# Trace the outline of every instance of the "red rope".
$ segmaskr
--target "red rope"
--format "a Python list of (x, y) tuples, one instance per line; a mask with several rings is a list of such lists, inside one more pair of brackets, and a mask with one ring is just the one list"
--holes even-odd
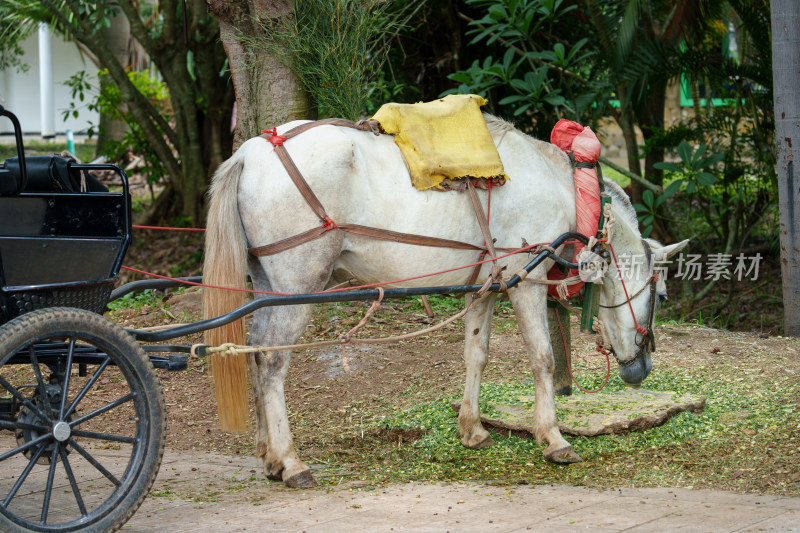
[(190, 228), (168, 227), (145, 226), (139, 225), (132, 225), (133, 229), (158, 230), (177, 231), (204, 232), (207, 230), (203, 228)]
[(262, 133), (270, 135), (267, 139), (273, 146), (278, 146), (283, 144), (287, 139), (286, 137), (277, 134), (277, 128), (275, 127), (271, 130), (262, 130)]
[[(529, 245), (508, 253), (496, 257), (449, 269), (427, 274), (396, 280), (363, 285), (346, 287), (321, 291), (321, 293), (329, 293), (368, 288), (379, 287), (385, 285), (400, 283), (448, 273), (494, 261), (519, 253), (529, 251), (536, 247), (547, 243), (540, 243)], [(247, 289), (210, 285), (182, 280), (175, 278), (156, 274), (130, 267), (122, 265), (121, 268), (144, 275), (188, 285), (223, 290), (229, 290), (237, 292), (249, 292), (247, 293), (287, 296), (291, 294)], [(564, 243), (571, 244), (578, 241)]]
[(286, 293), (281, 293), (237, 288), (211, 285), (188, 281), (166, 276), (164, 276), (130, 267), (121, 264), (121, 268), (130, 271), (148, 276), (172, 281), (187, 285), (224, 290), (239, 292), (243, 292), (272, 295), (285, 296), (290, 295)]
[(597, 393), (603, 390), (610, 378), (610, 360), (608, 352), (604, 350), (600, 351), (606, 356), (607, 368), (606, 376), (601, 386), (595, 390), (589, 390), (582, 387), (575, 377), (571, 368), (569, 347), (567, 345), (559, 311), (555, 311), (559, 326), (565, 353), (568, 371), (572, 380), (580, 390), (586, 393)]
[[(385, 285), (400, 283), (448, 273), (480, 265), (505, 258), (518, 253), (529, 251), (536, 247), (547, 243), (538, 243), (521, 248), (496, 257), (483, 260), (457, 267), (432, 273), (396, 280), (356, 286), (345, 287), (336, 289), (330, 289), (322, 292), (326, 293), (339, 292), (367, 288), (377, 287)], [(569, 242), (564, 244), (571, 244)]]
[(648, 331), (647, 329), (639, 325), (632, 307), (631, 301), (622, 275), (621, 270), (618, 264), (617, 258), (615, 254), (614, 249), (610, 242), (608, 244), (612, 254), (615, 264), (626, 298), (627, 303), (631, 313), (637, 332), (643, 335), (647, 335)]

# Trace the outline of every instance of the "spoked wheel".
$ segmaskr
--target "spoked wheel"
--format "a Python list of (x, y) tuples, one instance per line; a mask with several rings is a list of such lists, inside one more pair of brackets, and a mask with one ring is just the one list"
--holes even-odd
[(0, 428), (10, 431), (0, 431), (0, 531), (108, 531), (121, 527), (139, 507), (153, 483), (162, 458), (165, 436), (165, 414), (163, 392), (152, 365), (140, 346), (120, 327), (99, 315), (78, 309), (51, 308), (22, 315), (0, 328)]

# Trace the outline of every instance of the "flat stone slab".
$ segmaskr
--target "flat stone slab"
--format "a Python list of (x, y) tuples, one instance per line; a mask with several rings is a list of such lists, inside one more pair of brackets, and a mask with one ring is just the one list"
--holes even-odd
[[(588, 436), (625, 433), (631, 431), (640, 431), (661, 425), (672, 416), (687, 410), (696, 413), (701, 412), (705, 404), (705, 397), (688, 394), (680, 395), (674, 392), (669, 392), (629, 389), (616, 392), (603, 392), (595, 394), (580, 394), (556, 398), (557, 416), (561, 432), (573, 435)], [(482, 422), (501, 428), (533, 434), (534, 413), (533, 408), (534, 396), (519, 396), (520, 404), (490, 403), (497, 416), (481, 416)], [(455, 401), (450, 405), (457, 413), (460, 409), (460, 402)]]

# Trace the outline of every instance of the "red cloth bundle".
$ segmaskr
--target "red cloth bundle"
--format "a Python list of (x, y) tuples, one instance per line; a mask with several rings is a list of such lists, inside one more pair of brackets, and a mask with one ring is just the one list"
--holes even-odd
[[(576, 194), (576, 206), (577, 232), (590, 237), (595, 236), (597, 232), (601, 205), (598, 179), (595, 168), (574, 168), (574, 178)], [(595, 164), (600, 156), (602, 146), (591, 128), (582, 126), (572, 121), (561, 119), (554, 128), (551, 134), (551, 142), (565, 152), (573, 152), (574, 161)], [(554, 265), (548, 273), (548, 279), (557, 280), (567, 277)], [(575, 294), (583, 287), (581, 283), (569, 286), (568, 293), (570, 297)], [(573, 257), (573, 262), (583, 247), (576, 244)], [(550, 286), (549, 293), (553, 296), (558, 297), (556, 286)], [(571, 271), (568, 275), (576, 275), (577, 271)]]

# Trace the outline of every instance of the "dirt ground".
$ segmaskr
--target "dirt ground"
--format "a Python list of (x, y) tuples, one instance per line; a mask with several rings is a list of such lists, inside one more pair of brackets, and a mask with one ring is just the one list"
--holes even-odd
[[(294, 439), (301, 457), (311, 461), (335, 454), (357, 454), (356, 439), (375, 446), (417, 439), (420, 434), (375, 429), (373, 422), (383, 414), (433, 400), (461, 395), (463, 385), (462, 328), (456, 323), (424, 337), (398, 343), (347, 348), (349, 372), (344, 370), (340, 347), (299, 351), (294, 354), (285, 388)], [(655, 330), (658, 347), (653, 364), (675, 366), (690, 369), (731, 363), (744, 363), (742, 375), (756, 384), (790, 376), (800, 380), (800, 341), (761, 333), (726, 332), (703, 327), (679, 325), (658, 325)], [(187, 372), (159, 371), (166, 398), (168, 421), (168, 448), (177, 451), (205, 451), (236, 455), (252, 455), (254, 450), (253, 419), (251, 411), (251, 429), (245, 434), (224, 433), (218, 427), (212, 384), (205, 359), (191, 358)], [(500, 306), (496, 319), (484, 381), (522, 382), (531, 378), (521, 336), (514, 325), (512, 309)], [(198, 320), (200, 313), (200, 293), (191, 289), (183, 294), (166, 297), (155, 305), (115, 311), (110, 316), (125, 327), (141, 327)], [(390, 302), (379, 310), (360, 336), (379, 337), (425, 327), (431, 320), (407, 302)], [(302, 340), (309, 341), (334, 338), (359, 321), (366, 303), (319, 306)], [(601, 373), (605, 371), (605, 361), (594, 350), (595, 338), (578, 332), (577, 317), (572, 317), (573, 365)], [(787, 469), (777, 468), (768, 476), (775, 481), (800, 487), (800, 476), (796, 472), (796, 443), (787, 443)], [(175, 341), (185, 343), (201, 342), (200, 336)], [(433, 322), (447, 318), (438, 314)]]
[[(286, 396), (293, 423), (303, 417), (303, 426), (293, 428), (296, 444), (307, 446), (305, 454), (315, 456), (314, 441), (339, 427), (368, 424), (370, 406), (405, 405), (410, 401), (409, 388), (422, 387), (416, 397), (429, 400), (458, 393), (463, 377), (462, 349), (463, 335), (458, 326), (450, 326), (429, 335), (411, 341), (371, 346), (347, 347), (348, 371), (344, 369), (341, 349), (337, 347), (299, 351), (294, 354), (286, 384)], [(251, 432), (241, 435), (219, 431), (212, 381), (206, 359), (193, 357), (186, 372), (159, 371), (166, 398), (168, 418), (168, 446), (176, 450), (197, 450), (236, 454), (252, 454), (254, 438)], [(144, 327), (195, 320), (201, 316), (201, 294), (193, 289), (184, 294), (170, 297), (165, 305), (112, 312), (112, 318), (125, 327)], [(486, 380), (515, 375), (527, 378), (525, 356), (521, 337), (517, 332), (495, 335), (492, 340), (493, 351), (504, 356), (491, 363), (485, 374)], [(321, 306), (301, 342), (332, 338), (354, 326), (367, 304), (338, 304), (333, 315)], [(421, 312), (416, 313), (409, 325), (398, 326), (393, 319), (404, 312), (401, 306), (389, 302), (361, 335), (382, 336), (426, 327), (430, 323), (447, 318), (443, 315), (430, 320)], [(202, 342), (201, 335), (186, 339), (176, 339), (176, 343)], [(363, 418), (354, 421), (355, 411)], [(255, 426), (251, 409), (251, 428)], [(304, 427), (315, 428), (305, 434)]]

